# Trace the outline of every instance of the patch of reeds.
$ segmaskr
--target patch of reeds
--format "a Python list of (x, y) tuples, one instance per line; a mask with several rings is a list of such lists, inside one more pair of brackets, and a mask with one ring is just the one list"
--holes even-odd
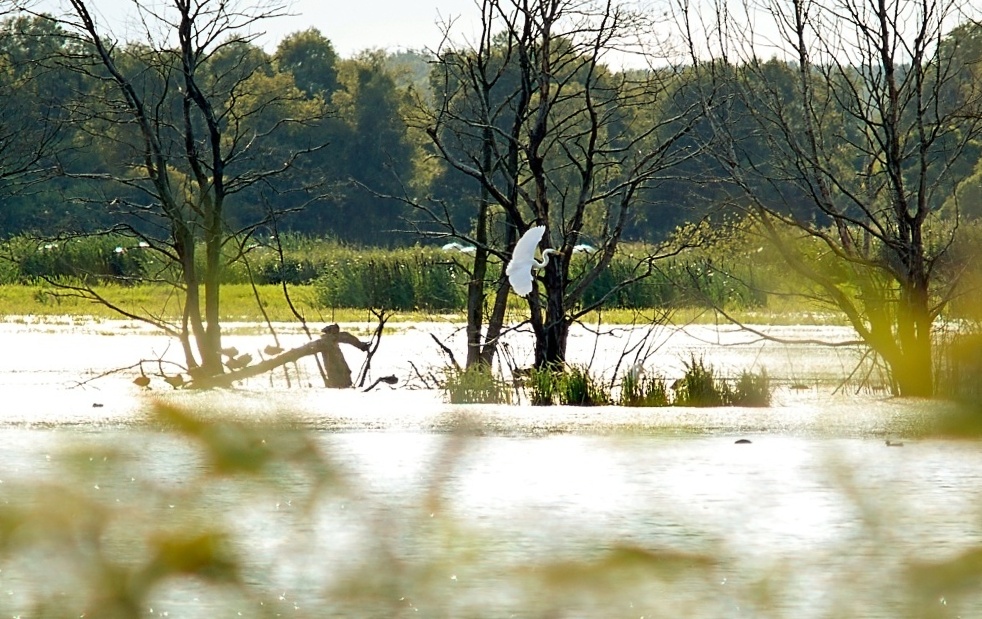
[(530, 403), (534, 406), (549, 406), (555, 403), (557, 398), (558, 384), (558, 378), (560, 371), (550, 368), (533, 368), (528, 369), (526, 387)]
[(644, 407), (662, 407), (671, 405), (671, 396), (665, 379), (660, 376), (650, 376), (645, 372), (637, 368), (632, 368), (625, 375), (622, 381), (618, 401), (621, 406)]
[(379, 307), (397, 311), (419, 310), (437, 312), (461, 311), (466, 304), (465, 289), (469, 276), (462, 265), (438, 250), (418, 248), (394, 250), (359, 250), (348, 248), (336, 252), (315, 282), (321, 307)]
[(492, 404), (511, 404), (512, 391), (504, 381), (495, 376), (493, 372), (485, 366), (478, 364), (466, 369), (450, 368), (446, 371), (443, 383), (441, 387), (448, 402), (454, 404), (471, 404), (475, 403)]
[(591, 374), (587, 367), (576, 365), (567, 366), (566, 370), (559, 375), (558, 388), (556, 394), (560, 404), (578, 406), (603, 406), (611, 403), (610, 391), (600, 379)]
[(766, 369), (762, 369), (759, 373), (743, 370), (733, 386), (730, 404), (735, 406), (756, 407), (769, 407), (771, 403), (772, 390)]
[(618, 404), (625, 406), (654, 406), (719, 407), (728, 406), (765, 407), (770, 405), (773, 388), (765, 368), (758, 372), (743, 370), (735, 380), (728, 380), (720, 376), (714, 367), (703, 359), (692, 357), (684, 363), (685, 373), (669, 387), (665, 379), (657, 375), (650, 375), (640, 367), (629, 368), (621, 380)]
[(575, 365), (567, 365), (558, 367), (533, 368), (530, 372), (527, 387), (530, 401), (534, 405), (550, 405), (555, 404), (577, 406), (604, 406), (612, 403), (610, 391), (603, 381), (591, 373), (587, 367)]
[(772, 387), (766, 371), (754, 372), (746, 369), (734, 380), (730, 381), (718, 375), (715, 369), (701, 358), (692, 357), (686, 362), (684, 375), (670, 386), (664, 377), (649, 373), (639, 366), (630, 368), (620, 381), (619, 392), (615, 397), (611, 386), (582, 366), (570, 365), (532, 369), (525, 387), (532, 405), (600, 406), (614, 404), (633, 407), (663, 407), (667, 406), (710, 407), (738, 406), (751, 407), (765, 407), (771, 404)]
[(679, 406), (709, 407), (724, 406), (732, 400), (732, 389), (726, 381), (718, 377), (715, 369), (701, 358), (696, 359), (693, 355), (689, 361), (684, 362), (685, 370), (683, 377), (675, 383), (673, 404)]

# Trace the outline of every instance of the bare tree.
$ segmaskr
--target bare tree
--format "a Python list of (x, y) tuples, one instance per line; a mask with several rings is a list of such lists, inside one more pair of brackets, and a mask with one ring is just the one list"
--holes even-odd
[[(860, 337), (886, 362), (899, 395), (924, 396), (934, 393), (932, 325), (949, 300), (955, 281), (945, 263), (958, 228), (957, 212), (942, 218), (938, 211), (959, 180), (959, 165), (982, 129), (982, 90), (957, 55), (958, 42), (946, 39), (946, 33), (963, 14), (957, 1), (897, 0), (812, 2), (808, 0), (771, 1), (758, 6), (748, 2), (737, 9), (724, 3), (679, 5), (695, 66), (703, 84), (712, 84), (714, 97), (723, 83), (731, 96), (729, 103), (705, 110), (717, 138), (713, 150), (733, 189), (732, 202), (753, 215), (790, 267), (815, 285), (809, 292), (843, 312)], [(761, 50), (774, 57), (762, 60)]]
[[(184, 315), (179, 325), (143, 309), (112, 306), (122, 314), (153, 324), (180, 338), (190, 373), (202, 377), (222, 374), (220, 304), (221, 275), (228, 262), (241, 259), (262, 218), (233, 225), (227, 216), (227, 202), (289, 170), (296, 158), (319, 145), (298, 146), (285, 152), (272, 146), (274, 137), (322, 114), (322, 101), (306, 99), (288, 76), (270, 71), (263, 51), (249, 43), (262, 21), (285, 13), (284, 4), (191, 0), (173, 0), (163, 3), (133, 3), (143, 29), (140, 43), (121, 44), (104, 30), (89, 1), (70, 0), (65, 14), (52, 17), (75, 40), (85, 57), (71, 59), (90, 83), (92, 96), (78, 103), (74, 120), (106, 153), (111, 166), (106, 170), (68, 169), (64, 172), (78, 179), (88, 179), (106, 197), (88, 204), (117, 214), (119, 224), (112, 230), (134, 237), (142, 251), (153, 253), (168, 267), (152, 274), (152, 279), (168, 281), (179, 289)], [(92, 287), (76, 286), (75, 293), (112, 305)]]
[[(468, 297), (468, 362), (487, 362), (502, 326), (508, 289), (504, 274), (493, 286), (495, 298), (482, 350), (480, 339), (488, 260), (506, 261), (520, 233), (537, 224), (548, 226), (542, 246), (557, 248), (563, 253), (547, 265), (528, 300), (532, 328), (536, 337), (535, 364), (539, 368), (563, 363), (570, 324), (600, 304), (581, 305), (585, 290), (610, 263), (642, 192), (655, 186), (669, 168), (693, 154), (680, 143), (695, 121), (694, 105), (666, 115), (662, 106), (678, 89), (677, 75), (672, 69), (611, 71), (605, 62), (612, 53), (625, 52), (643, 38), (649, 25), (644, 16), (616, 3), (592, 0), (481, 0), (482, 29), (478, 41), (471, 47), (444, 50), (439, 54), (437, 106), (426, 128), (438, 153), (448, 167), (474, 180), (480, 192), (473, 231), (455, 227), (452, 209), (443, 205), (422, 206), (447, 234), (466, 239), (477, 247)], [(590, 232), (597, 251), (579, 275), (570, 270), (572, 249)], [(637, 278), (650, 274), (655, 257), (651, 255), (640, 266)]]

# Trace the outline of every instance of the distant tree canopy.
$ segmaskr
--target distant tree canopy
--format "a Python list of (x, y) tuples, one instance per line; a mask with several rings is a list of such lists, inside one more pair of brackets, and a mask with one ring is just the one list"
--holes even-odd
[[(227, 200), (226, 215), (232, 223), (253, 220), (263, 211), (298, 209), (280, 223), (287, 230), (364, 245), (387, 246), (415, 244), (413, 213), (405, 200), (426, 197), (442, 200), (460, 228), (466, 228), (481, 190), (472, 179), (434, 161), (432, 148), (412, 118), (417, 105), (437, 105), (440, 79), (427, 76), (438, 69), (437, 59), (424, 52), (364, 52), (352, 58), (340, 58), (329, 40), (314, 28), (286, 36), (272, 54), (245, 40), (223, 45), (204, 63), (217, 90), (249, 73), (248, 93), (231, 94), (226, 121), (248, 127), (254, 134), (275, 136), (264, 152), (264, 166), (296, 150), (319, 148), (280, 177), (248, 188)], [(107, 227), (114, 217), (112, 209), (84, 210), (84, 204), (126, 198), (62, 173), (81, 169), (118, 174), (129, 158), (122, 133), (116, 141), (100, 139), (129, 129), (118, 123), (107, 126), (80, 102), (92, 101), (100, 80), (81, 80), (85, 67), (65, 64), (88, 62), (72, 49), (79, 44), (54, 21), (40, 17), (14, 16), (0, 22), (0, 237), (41, 230), (49, 234)], [(729, 129), (734, 157), (754, 162), (781, 161), (776, 145), (758, 131), (748, 110), (751, 81), (767, 78), (768, 97), (784, 90), (792, 103), (798, 82), (795, 66), (778, 60), (761, 61), (752, 71), (718, 59), (712, 71), (672, 68), (673, 95), (637, 107), (610, 126), (628, 135), (634, 126), (660, 126), (669, 133), (672, 124), (657, 121), (679, 115), (710, 91)], [(719, 160), (705, 155), (686, 159), (657, 183), (639, 190), (638, 204), (623, 231), (625, 240), (660, 241), (680, 225), (744, 206), (723, 183)], [(954, 104), (974, 91), (973, 83), (981, 79), (982, 27), (968, 21), (939, 41), (952, 65), (943, 96)], [(950, 213), (958, 202), (960, 217), (982, 217), (979, 201), (982, 172), (980, 145), (972, 143), (953, 160), (946, 181)], [(780, 181), (780, 171), (756, 170), (754, 195), (800, 206), (799, 218), (820, 220), (824, 215), (794, 194), (802, 188)], [(129, 68), (152, 65), (145, 43), (118, 42), (119, 61)], [(298, 117), (304, 105), (323, 105), (328, 111), (324, 117), (284, 131), (270, 131), (286, 118)], [(148, 92), (179, 86), (174, 76), (148, 69), (139, 86)], [(709, 122), (694, 127), (683, 139), (694, 151), (715, 139)], [(281, 92), (295, 87), (299, 95), (266, 102), (241, 100), (265, 92)], [(846, 173), (857, 173), (845, 152), (830, 164)], [(623, 75), (609, 69), (604, 79), (614, 84)], [(236, 108), (252, 108), (248, 116), (236, 116)]]
[(74, 53), (78, 46), (58, 26), (45, 20), (16, 17), (0, 22), (0, 235), (5, 236), (32, 229), (55, 229), (73, 225), (73, 212), (56, 197), (61, 183), (52, 179), (57, 173), (60, 158), (83, 156), (86, 142), (84, 133), (71, 124), (71, 99), (81, 87), (77, 74), (58, 64), (56, 58)]

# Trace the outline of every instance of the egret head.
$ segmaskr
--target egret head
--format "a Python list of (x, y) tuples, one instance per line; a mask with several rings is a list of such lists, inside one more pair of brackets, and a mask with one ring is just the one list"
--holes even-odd
[(542, 262), (535, 260), (535, 251), (545, 232), (545, 226), (536, 226), (528, 230), (517, 242), (511, 258), (506, 268), (506, 273), (513, 289), (519, 296), (526, 296), (532, 291), (533, 279), (533, 271), (545, 267), (548, 263), (550, 254), (560, 254), (560, 250), (547, 249), (542, 252)]

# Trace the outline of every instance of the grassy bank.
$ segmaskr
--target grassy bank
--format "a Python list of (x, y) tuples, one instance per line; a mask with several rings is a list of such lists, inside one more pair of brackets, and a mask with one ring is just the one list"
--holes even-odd
[[(463, 313), (473, 258), (466, 254), (447, 252), (435, 246), (417, 246), (393, 249), (354, 247), (323, 239), (284, 237), (282, 255), (268, 244), (256, 243), (243, 256), (227, 255), (221, 283), (227, 286), (256, 284), (275, 287), (284, 283), (310, 292), (306, 299), (310, 308), (352, 308), (383, 307), (395, 312)], [(756, 273), (734, 277), (713, 266), (705, 252), (660, 261), (658, 267), (649, 273), (648, 260), (654, 248), (625, 243), (602, 272), (584, 289), (581, 303), (591, 306), (603, 300), (605, 309), (612, 310), (719, 305), (733, 310), (766, 306), (768, 298), (756, 288)], [(92, 286), (118, 285), (136, 290), (126, 295), (138, 295), (143, 284), (154, 285), (161, 281), (180, 281), (179, 270), (167, 254), (131, 239), (112, 235), (47, 242), (21, 237), (0, 242), (0, 285), (42, 286), (45, 281), (70, 281)], [(573, 256), (569, 271), (574, 282), (595, 264), (596, 256), (577, 254)], [(489, 282), (497, 281), (502, 264), (493, 260), (486, 277)], [(511, 308), (519, 312), (525, 304), (514, 296)], [(233, 316), (240, 312), (234, 303), (226, 310)], [(235, 300), (237, 293), (231, 288), (227, 298)]]
[[(4, 285), (0, 287), (0, 313), (4, 316), (74, 316), (101, 319), (117, 319), (123, 316), (103, 304), (90, 299), (67, 295), (50, 286)], [(270, 320), (281, 322), (297, 320), (284, 299), (281, 286), (258, 286), (255, 293), (251, 286), (243, 284), (229, 284), (222, 287), (222, 319), (230, 321), (258, 322), (265, 319), (256, 300), (256, 292)], [(110, 286), (96, 287), (96, 292), (111, 302), (125, 308), (160, 316), (170, 320), (179, 320), (181, 308), (172, 288), (164, 286), (139, 285), (130, 287)], [(363, 320), (368, 312), (364, 310), (325, 311), (315, 308), (313, 286), (293, 286), (291, 290), (291, 297), (296, 308), (309, 320), (331, 320), (336, 321)]]
[[(66, 316), (104, 320), (126, 318), (106, 305), (93, 300), (69, 295), (50, 286), (13, 284), (0, 285), (0, 316), (9, 318), (27, 316), (56, 318)], [(232, 322), (263, 322), (267, 318), (274, 322), (296, 322), (297, 318), (290, 308), (279, 285), (261, 285), (254, 288), (246, 284), (227, 284), (222, 287), (222, 320)], [(127, 287), (113, 286), (98, 286), (95, 291), (107, 300), (137, 313), (150, 314), (174, 321), (180, 320), (181, 309), (173, 290), (167, 286), (140, 285)], [(323, 307), (319, 302), (316, 288), (312, 285), (289, 286), (291, 299), (295, 308), (308, 322), (371, 322), (375, 320), (368, 308), (337, 308)], [(415, 322), (433, 320), (464, 321), (463, 313), (440, 314), (420, 311), (404, 311), (391, 314), (393, 322)], [(257, 304), (257, 294), (262, 305)]]
[[(69, 316), (99, 319), (117, 319), (123, 317), (105, 305), (75, 296), (66, 296), (50, 286), (18, 284), (0, 285), (0, 317), (27, 316), (48, 317)], [(583, 320), (590, 323), (601, 322), (611, 324), (647, 324), (664, 321), (665, 316), (673, 324), (708, 324), (725, 321), (723, 317), (705, 308), (688, 307), (669, 311), (658, 309), (613, 309), (592, 313)], [(97, 287), (96, 291), (110, 301), (128, 308), (138, 308), (174, 321), (180, 318), (180, 307), (172, 289), (164, 286), (141, 285), (128, 287), (112, 286)], [(289, 287), (292, 303), (309, 322), (351, 322), (374, 321), (371, 313), (366, 308), (332, 308), (322, 306), (316, 285), (297, 285)], [(841, 316), (817, 308), (787, 307), (734, 311), (733, 317), (748, 324), (811, 324), (815, 325), (844, 324)], [(256, 302), (256, 294), (248, 284), (226, 284), (222, 289), (222, 320), (241, 322), (261, 322), (266, 319)], [(269, 319), (275, 322), (296, 322), (279, 285), (262, 285), (255, 288)], [(391, 322), (445, 321), (464, 322), (463, 312), (398, 311), (392, 314)], [(518, 301), (509, 318), (513, 323), (523, 320), (526, 315)]]

